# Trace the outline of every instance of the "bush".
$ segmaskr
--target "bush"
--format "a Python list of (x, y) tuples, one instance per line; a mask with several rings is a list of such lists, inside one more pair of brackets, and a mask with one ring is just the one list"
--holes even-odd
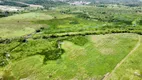
[(56, 60), (62, 57), (60, 56), (63, 54), (64, 50), (62, 49), (53, 49), (55, 50), (43, 51), (41, 54), (45, 55), (45, 57), (44, 61), (51, 60)]
[(19, 42), (25, 43), (26, 41), (27, 43), (27, 39), (26, 39), (22, 37), (19, 39)]
[(8, 61), (6, 59), (2, 58), (0, 60), (0, 66), (2, 67), (7, 65), (8, 63)]
[(79, 22), (77, 21), (71, 21), (70, 24), (79, 24)]
[(43, 30), (46, 28), (42, 27), (39, 29)]
[(11, 41), (11, 39), (0, 39), (0, 43), (2, 43), (9, 44)]
[(42, 31), (39, 29), (35, 31), (37, 32), (37, 33)]
[(88, 39), (86, 37), (82, 36), (75, 36), (70, 39), (67, 39), (77, 45), (81, 46), (85, 45), (88, 41)]

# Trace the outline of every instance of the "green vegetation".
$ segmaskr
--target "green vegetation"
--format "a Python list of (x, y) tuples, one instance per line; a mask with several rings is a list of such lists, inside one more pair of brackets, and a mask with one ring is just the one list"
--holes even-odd
[(9, 12), (5, 11), (5, 12), (0, 11), (0, 18), (9, 16), (15, 14), (17, 12)]
[[(18, 1), (30, 4), (37, 4), (35, 5), (39, 4), (37, 5), (42, 5), (47, 9), (49, 9), (51, 7), (62, 6), (67, 4), (67, 3), (60, 1), (56, 0), (58, 1), (46, 0), (39, 0), (41, 1), (37, 0), (8, 0), (9, 2)], [(23, 7), (23, 6), (22, 5), (22, 7)]]
[(46, 21), (41, 20), (43, 21), (39, 21), (36, 23), (43, 24), (47, 24), (48, 28), (47, 26), (47, 29), (44, 30), (46, 34), (47, 33), (56, 33), (59, 32), (57, 33), (69, 32), (82, 31), (94, 29), (97, 27), (94, 27), (100, 24), (101, 26), (101, 22), (99, 22), (95, 21), (97, 22), (80, 19), (74, 18), (67, 17), (69, 18), (59, 19), (53, 19), (49, 21), (45, 20)]
[(123, 30), (127, 32), (133, 32), (137, 33), (142, 31), (139, 31), (142, 29), (141, 26), (141, 16), (142, 18), (141, 14), (137, 13), (137, 10), (139, 10), (139, 8), (136, 8), (135, 11), (130, 8), (129, 8), (125, 10), (125, 6), (123, 9), (123, 5), (121, 9), (115, 8), (104, 8), (88, 6), (74, 7), (66, 6), (68, 7), (59, 7), (60, 13), (60, 14), (73, 15), (75, 15), (70, 17), (59, 19), (55, 16), (54, 19), (47, 21), (49, 20), (40, 20), (35, 22), (35, 23), (42, 24), (46, 24), (48, 26), (43, 32), (46, 34), (62, 33), (69, 32), (74, 32), (91, 31), (96, 31), (103, 30), (108, 31), (108, 33), (113, 30), (114, 31), (113, 33), (117, 32), (118, 31), (123, 31)]
[(141, 40), (139, 48), (137, 49), (136, 50), (132, 55), (130, 55), (126, 61), (112, 74), (111, 80), (115, 80), (114, 79), (118, 80), (123, 79), (121, 80), (126, 80), (127, 78), (127, 80), (131, 79), (136, 80), (141, 80), (142, 74), (142, 62), (141, 64), (142, 59), (139, 57), (142, 55), (141, 52), (142, 54), (141, 48), (142, 50), (142, 43), (141, 45), (142, 42)]
[(6, 5), (13, 6), (24, 7), (28, 7), (28, 5), (19, 3), (12, 1), (4, 1), (0, 3), (0, 5)]
[[(80, 36), (76, 37), (72, 37), (72, 41), (67, 39), (71, 37), (63, 38), (62, 38), (58, 40), (54, 39), (48, 40), (30, 40), (27, 42), (22, 44), (10, 52), (11, 57), (10, 64), (7, 65), (4, 70), (3, 74), (4, 78), (11, 77), (14, 79), (20, 79), (24, 78), (31, 79), (59, 79), (99, 79), (103, 78), (103, 75), (112, 70), (119, 61), (125, 57), (137, 42), (138, 41), (137, 36), (138, 35), (132, 34), (116, 34), (112, 35), (108, 34), (109, 35), (88, 36), (84, 37)], [(65, 51), (63, 55), (60, 51), (56, 51), (55, 49), (58, 49), (57, 45), (52, 45), (55, 43), (53, 42), (63, 41), (61, 44), (61, 48)], [(57, 53), (61, 54), (61, 57), (57, 59), (53, 57), (55, 57), (54, 52)], [(77, 45), (73, 42), (80, 42)], [(6, 75), (7, 72), (9, 72), (9, 75)], [(48, 55), (52, 52), (51, 56)], [(126, 43), (125, 44), (125, 45), (122, 44)], [(42, 64), (44, 63), (45, 65)]]
[(88, 41), (84, 36), (76, 36), (69, 39), (69, 41), (73, 42), (75, 44), (80, 46), (84, 46)]
[[(12, 1), (8, 0), (8, 5), (14, 5), (19, 6), (19, 4), (25, 4), (28, 3), (38, 5), (43, 5), (45, 8), (33, 10), (27, 7), (22, 11), (14, 12), (0, 12), (0, 74), (0, 79), (9, 80), (57, 80), (67, 80), (71, 79), (76, 80), (90, 80), (94, 79), (97, 80), (101, 80), (105, 78), (108, 73), (112, 72), (117, 65), (126, 58), (126, 56), (130, 55), (128, 59), (127, 58), (123, 64), (122, 63), (110, 77), (113, 80), (115, 79), (118, 80), (122, 79), (123, 80), (131, 79), (138, 80), (142, 79), (141, 59), (140, 55), (141, 51), (141, 43), (134, 53), (129, 54), (134, 48), (139, 41), (139, 35), (142, 39), (142, 12), (141, 3), (138, 1), (134, 4), (131, 5), (131, 1), (126, 4), (127, 1), (120, 1), (123, 4), (109, 4), (113, 1), (109, 0), (107, 4), (106, 4), (100, 0), (97, 5), (95, 0), (89, 5), (79, 5), (75, 6), (67, 5), (67, 1), (63, 1), (35, 0), (16, 0)], [(20, 3), (14, 2), (16, 1), (21, 1)], [(114, 1), (114, 3), (118, 3), (119, 1)]]
[[(39, 12), (30, 12), (32, 13), (17, 14), (12, 16), (6, 17), (0, 19), (0, 28), (1, 32), (0, 33), (0, 37), (5, 38), (13, 38), (19, 36), (21, 36), (32, 33), (41, 27), (43, 27), (46, 25), (42, 24), (44, 25), (40, 24), (34, 24), (33, 21), (42, 20), (49, 20), (53, 18), (55, 16), (50, 15), (49, 16), (47, 11), (47, 13)], [(68, 15), (59, 15), (59, 18), (66, 17), (68, 17)], [(50, 11), (49, 14), (51, 14)], [(53, 12), (52, 10), (51, 12)], [(57, 15), (58, 17), (58, 14)]]
[[(140, 14), (136, 12), (137, 10), (138, 12), (139, 8), (136, 8), (135, 11), (130, 8), (129, 7), (126, 11), (125, 8), (118, 10), (114, 8), (105, 8), (93, 7), (89, 6), (81, 7), (72, 7), (69, 6), (65, 7), (59, 7), (55, 10), (39, 11), (29, 13), (19, 14), (14, 15), (9, 17), (3, 18), (0, 20), (1, 26), (1, 37), (7, 38), (10, 37), (20, 36), (31, 33), (35, 31), (41, 27), (45, 27), (42, 34), (40, 35), (47, 34), (62, 33), (69, 32), (73, 32), (92, 31), (96, 31), (103, 30), (108, 31), (107, 33), (111, 32), (113, 29), (113, 33), (120, 31), (133, 32), (141, 34), (141, 16)], [(12, 27), (14, 30), (11, 31), (11, 28), (8, 27)], [(21, 25), (21, 27), (20, 28), (17, 26)], [(10, 36), (9, 33), (12, 33)], [(121, 13), (121, 17), (120, 15)]]

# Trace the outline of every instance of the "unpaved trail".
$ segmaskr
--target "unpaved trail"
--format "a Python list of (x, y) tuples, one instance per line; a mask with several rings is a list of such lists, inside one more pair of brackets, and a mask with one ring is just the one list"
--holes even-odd
[(138, 41), (136, 45), (129, 53), (125, 58), (121, 60), (121, 62), (116, 65), (116, 66), (109, 75), (105, 76), (102, 80), (110, 80), (110, 79), (112, 75), (116, 70), (119, 66), (120, 68), (120, 66), (132, 53), (137, 50), (137, 49), (141, 44), (141, 38), (139, 34), (138, 37)]

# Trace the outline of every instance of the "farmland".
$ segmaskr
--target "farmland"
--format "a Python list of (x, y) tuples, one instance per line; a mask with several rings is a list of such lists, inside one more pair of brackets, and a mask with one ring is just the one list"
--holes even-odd
[[(14, 12), (10, 15), (5, 16), (0, 18), (0, 79), (7, 80), (131, 80), (142, 80), (142, 65), (141, 60), (142, 44), (142, 14), (141, 16), (142, 10), (141, 6), (136, 6), (132, 7), (121, 4), (95, 4), (75, 6), (69, 5), (65, 5), (47, 8), (45, 4), (41, 3), (39, 4), (35, 1), (33, 3), (39, 5), (43, 5), (46, 9), (40, 9), (28, 10), (14, 13)], [(5, 15), (7, 13), (5, 12), (0, 13)], [(64, 2), (58, 3), (63, 4)], [(23, 0), (22, 2), (27, 2)], [(33, 2), (31, 0), (29, 3)]]

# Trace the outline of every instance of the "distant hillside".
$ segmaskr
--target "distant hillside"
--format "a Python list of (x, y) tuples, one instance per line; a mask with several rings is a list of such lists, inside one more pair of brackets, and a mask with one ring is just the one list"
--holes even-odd
[(13, 6), (24, 7), (28, 7), (28, 5), (19, 3), (13, 1), (9, 1), (3, 0), (4, 1), (0, 1), (0, 5), (4, 5)]
[[(2, 3), (0, 3), (0, 5), (8, 5), (13, 6), (13, 5), (18, 6), (22, 6), (20, 7), (26, 6), (28, 5), (20, 4), (19, 3), (20, 2), (22, 2), (30, 4), (42, 5), (46, 8), (52, 7), (60, 5), (64, 5), (68, 3), (60, 1), (56, 0), (58, 1), (46, 0), (0, 0)], [(3, 2), (4, 2), (4, 3), (3, 4)], [(15, 5), (15, 4), (16, 4), (17, 5)], [(17, 3), (17, 2), (18, 2), (18, 3)]]
[(91, 0), (95, 2), (106, 3), (128, 3), (126, 4), (131, 3), (131, 4), (134, 3), (139, 3), (141, 1), (139, 0)]
[[(1, 1), (6, 2), (3, 4), (10, 5), (15, 5), (24, 7), (28, 5), (20, 4), (15, 3), (15, 1), (18, 2), (22, 2), (30, 4), (42, 5), (47, 8), (61, 5), (65, 5), (69, 3), (68, 2), (80, 1), (84, 1), (91, 2), (93, 4), (97, 4), (101, 3), (105, 4), (110, 3), (114, 3), (125, 4), (129, 6), (136, 6), (140, 4), (142, 4), (142, 0), (0, 0)], [(1, 5), (3, 5), (2, 2)]]
[(34, 3), (39, 4), (43, 3), (56, 2), (68, 2), (71, 1), (69, 2), (74, 1), (86, 1), (100, 3), (137, 3), (142, 2), (142, 0), (7, 0), (10, 1), (18, 1), (30, 3)]
[(63, 0), (66, 1), (89, 1), (95, 3), (93, 2), (98, 3), (128, 3), (126, 4), (130, 3), (133, 4), (134, 3), (138, 3), (142, 1), (142, 0)]

